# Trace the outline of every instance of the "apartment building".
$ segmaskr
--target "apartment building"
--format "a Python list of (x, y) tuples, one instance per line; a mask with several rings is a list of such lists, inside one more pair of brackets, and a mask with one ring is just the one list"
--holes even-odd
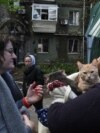
[(85, 6), (86, 3), (82, 2), (84, 1), (76, 0), (71, 1), (67, 0), (34, 0), (34, 1), (31, 6), (32, 8), (32, 25), (34, 45), (34, 49), (33, 53), (36, 55), (38, 62), (42, 63), (44, 62), (48, 62), (56, 60), (63, 60), (66, 62), (67, 62), (79, 59), (83, 59), (84, 57), (85, 42), (84, 39), (85, 26), (85, 22), (84, 20), (86, 11)]
[[(16, 1), (15, 0), (14, 5), (23, 6), (26, 8), (17, 11), (19, 18), (25, 26), (26, 30), (31, 31), (24, 34), (20, 35), (20, 42), (19, 47), (15, 50), (18, 56), (18, 62), (22, 61), (25, 55), (25, 54), (30, 53), (35, 55), (38, 63), (46, 63), (57, 60), (62, 60), (66, 62), (75, 61), (79, 59), (84, 59), (85, 55), (85, 38), (84, 38), (86, 27), (86, 19), (88, 8), (86, 8), (87, 4), (86, 4), (85, 0), (82, 1), (80, 0), (33, 0), (19, 0), (21, 1)], [(22, 28), (19, 29), (24, 29), (21, 25)], [(18, 30), (18, 25), (17, 28)]]

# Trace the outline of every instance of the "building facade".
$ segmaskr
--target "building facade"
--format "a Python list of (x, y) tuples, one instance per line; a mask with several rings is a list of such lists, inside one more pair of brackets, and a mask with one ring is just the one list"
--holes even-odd
[(84, 34), (85, 36), (86, 23), (85, 19), (86, 19), (88, 9), (85, 0), (81, 1), (82, 0), (70, 0), (72, 1), (66, 0), (20, 0), (20, 2), (14, 2), (14, 4), (19, 6), (20, 5), (25, 7), (24, 9), (20, 10), (18, 10), (19, 18), (23, 18), (23, 22), (26, 26), (26, 30), (27, 29), (31, 31), (26, 34), (22, 34), (24, 35), (20, 36), (21, 39), (21, 43), (17, 49), (18, 58), (18, 62), (22, 62), (25, 55), (28, 53), (35, 55), (37, 60), (37, 63), (48, 63), (57, 60), (62, 60), (66, 62), (75, 61), (80, 59), (84, 59), (85, 55), (85, 39)]
[(38, 62), (40, 63), (53, 61), (56, 60), (63, 60), (66, 62), (72, 61), (75, 60), (83, 59), (84, 57), (85, 41), (84, 37), (85, 29), (85, 22), (84, 20), (86, 11), (85, 7), (84, 7), (86, 3), (83, 3), (83, 1), (74, 1), (76, 0), (71, 1), (65, 0), (66, 1), (54, 0), (45, 0), (37, 1), (39, 0), (34, 0), (34, 3), (32, 3), (32, 24), (34, 48), (33, 54), (35, 54)]

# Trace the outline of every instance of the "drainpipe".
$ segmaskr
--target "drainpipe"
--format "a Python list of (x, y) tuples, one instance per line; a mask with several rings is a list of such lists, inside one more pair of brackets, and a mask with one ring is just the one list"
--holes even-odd
[(84, 60), (84, 38), (85, 30), (84, 32), (85, 22), (85, 0), (83, 0), (83, 53), (82, 58), (83, 56), (83, 62)]

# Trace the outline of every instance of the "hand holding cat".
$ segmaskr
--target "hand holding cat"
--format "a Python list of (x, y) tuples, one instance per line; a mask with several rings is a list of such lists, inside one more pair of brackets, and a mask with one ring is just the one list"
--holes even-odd
[(53, 103), (56, 102), (64, 102), (68, 100), (68, 99), (72, 99), (76, 97), (77, 97), (75, 93), (72, 91), (70, 86), (69, 85), (65, 86), (64, 83), (58, 80), (54, 80), (53, 82), (49, 83), (48, 82), (47, 88), (49, 89), (49, 93), (54, 99)]
[(53, 82), (47, 84), (47, 89), (48, 87), (49, 91), (51, 91), (56, 88), (59, 87), (64, 86), (64, 83), (58, 80), (54, 80)]

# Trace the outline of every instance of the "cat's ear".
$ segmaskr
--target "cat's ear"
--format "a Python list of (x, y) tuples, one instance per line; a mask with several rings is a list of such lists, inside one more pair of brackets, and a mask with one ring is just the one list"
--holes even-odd
[(98, 68), (99, 74), (100, 76), (100, 57), (97, 58), (98, 64)]
[(44, 79), (45, 83), (47, 83), (49, 79), (49, 74), (44, 74)]
[(63, 69), (59, 70), (61, 73), (64, 73), (65, 71), (66, 70)]
[(98, 64), (100, 64), (100, 57), (98, 57), (97, 60)]
[(77, 61), (77, 65), (79, 70), (83, 67), (83, 64), (79, 61)]
[(67, 75), (64, 69), (60, 69), (59, 72), (62, 72), (60, 73), (66, 76), (67, 76)]
[(62, 73), (63, 75), (67, 76), (67, 75), (64, 69), (63, 68)]
[(93, 59), (92, 64), (93, 65), (97, 67), (98, 66), (98, 62), (97, 59)]
[(100, 63), (100, 57), (97, 58), (98, 63)]

